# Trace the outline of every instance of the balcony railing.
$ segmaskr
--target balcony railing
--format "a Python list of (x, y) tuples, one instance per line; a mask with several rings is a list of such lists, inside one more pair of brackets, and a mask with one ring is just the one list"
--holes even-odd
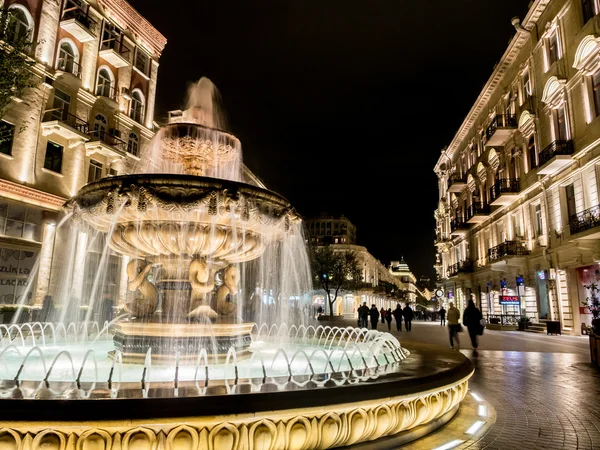
[(539, 153), (538, 161), (538, 166), (541, 167), (549, 161), (556, 155), (572, 155), (574, 152), (573, 140), (556, 140), (546, 147), (543, 151)]
[(463, 185), (461, 184), (466, 184), (467, 180), (467, 179), (466, 175), (462, 176), (456, 173), (453, 173), (448, 179), (448, 188), (449, 188), (454, 184)]
[(458, 229), (468, 229), (468, 225), (461, 216), (456, 218), (452, 219), (450, 225), (451, 231), (454, 231)]
[(521, 242), (517, 241), (506, 241), (496, 246), (488, 249), (488, 259), (490, 262), (498, 260), (507, 256), (519, 256), (528, 255), (530, 252)]
[(43, 119), (43, 122), (57, 121), (67, 125), (72, 128), (83, 134), (88, 134), (89, 130), (89, 124), (84, 120), (62, 109), (54, 109), (46, 112)]
[(95, 130), (89, 133), (90, 137), (90, 141), (100, 141), (108, 145), (113, 147), (121, 152), (125, 153), (127, 150), (127, 143), (119, 137), (112, 135), (103, 130)]
[(74, 75), (79, 78), (81, 78), (81, 66), (71, 57), (69, 58), (58, 58), (56, 69), (61, 71), (70, 73)]
[(447, 233), (436, 233), (435, 243), (436, 245), (444, 243), (449, 241), (450, 239)]
[(569, 217), (569, 225), (571, 235), (578, 233), (600, 226), (600, 204), (576, 214)]
[(491, 213), (491, 209), (489, 204), (484, 204), (480, 203), (476, 202), (478, 203), (474, 203), (467, 208), (467, 221), (476, 215), (488, 215)]
[(78, 7), (73, 7), (71, 8), (65, 9), (63, 15), (62, 20), (75, 19), (79, 23), (86, 28), (91, 32), (96, 23), (96, 21), (89, 16), (89, 14)]
[(492, 120), (490, 124), (486, 130), (486, 136), (487, 140), (490, 140), (497, 130), (499, 128), (516, 128), (518, 124), (517, 120), (516, 115), (509, 114), (511, 115), (496, 115)]
[(119, 54), (123, 58), (129, 62), (131, 62), (131, 49), (123, 43), (123, 35), (120, 39), (112, 38), (106, 39), (102, 41), (101, 45), (100, 50), (112, 50)]
[(447, 271), (449, 277), (455, 276), (460, 273), (469, 273), (473, 271), (473, 262), (468, 259), (467, 260), (461, 261), (455, 264), (448, 266)]
[(499, 179), (490, 189), (490, 202), (495, 200), (505, 193), (516, 193), (520, 192), (520, 179)]

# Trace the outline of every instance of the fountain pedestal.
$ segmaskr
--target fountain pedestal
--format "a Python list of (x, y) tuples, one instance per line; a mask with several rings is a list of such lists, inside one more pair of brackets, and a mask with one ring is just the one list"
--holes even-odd
[(251, 332), (255, 323), (228, 323), (224, 322), (210, 323), (204, 323), (188, 322), (184, 323), (160, 322), (141, 322), (125, 320), (114, 325), (114, 336), (113, 340), (116, 350), (121, 352), (124, 363), (144, 363), (148, 349), (152, 347), (152, 364), (171, 364), (175, 363), (178, 351), (180, 364), (195, 363), (201, 350), (205, 349), (211, 362), (224, 362), (230, 347), (235, 348), (237, 360), (250, 356), (249, 347), (252, 341)]

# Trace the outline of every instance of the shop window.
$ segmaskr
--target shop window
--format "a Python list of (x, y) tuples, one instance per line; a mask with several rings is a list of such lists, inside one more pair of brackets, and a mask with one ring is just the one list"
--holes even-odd
[(21, 203), (6, 201), (0, 202), (0, 235), (25, 239), (35, 241), (41, 241), (40, 225), (42, 218), (42, 210), (32, 207), (28, 207)]
[(62, 166), (63, 152), (63, 146), (48, 140), (47, 144), (45, 157), (44, 162), (44, 168), (57, 173), (61, 173)]
[(15, 126), (3, 120), (0, 120), (0, 153), (7, 155), (12, 155), (12, 147), (13, 143)]

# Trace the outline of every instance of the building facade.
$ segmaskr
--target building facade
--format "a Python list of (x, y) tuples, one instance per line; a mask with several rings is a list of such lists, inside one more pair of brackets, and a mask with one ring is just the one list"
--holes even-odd
[(600, 169), (600, 40), (600, 6), (598, 0), (535, 0), (523, 21), (512, 19), (516, 30), (508, 46), (450, 144), (443, 149), (434, 170), (438, 177), (439, 203), (435, 212), (438, 286), (462, 308), (469, 298), (475, 299), (485, 315), (501, 316), (504, 321), (524, 314), (536, 321), (547, 320), (560, 321), (563, 333), (579, 334), (592, 317), (581, 304), (589, 294), (584, 285), (600, 278), (600, 210), (598, 192)]
[(404, 300), (414, 306), (416, 302), (416, 296), (417, 288), (416, 284), (417, 280), (402, 256), (401, 261), (392, 261), (389, 267), (389, 272), (398, 282), (399, 287), (401, 290), (406, 292), (406, 296)]
[[(31, 39), (35, 64), (32, 69), (41, 84), (26, 91), (22, 98), (13, 99), (6, 114), (0, 119), (0, 306), (14, 304), (39, 305), (51, 287), (52, 262), (59, 264), (64, 257), (60, 233), (55, 232), (62, 217), (62, 205), (85, 184), (103, 177), (125, 173), (138, 159), (139, 149), (154, 136), (154, 109), (159, 58), (167, 40), (145, 19), (124, 0), (101, 0), (86, 2), (82, 0), (8, 0), (3, 5), (10, 13), (9, 25), (15, 34), (24, 33)], [(115, 271), (125, 271), (118, 260)], [(92, 247), (80, 251), (95, 251)], [(74, 289), (85, 288), (75, 284)]]

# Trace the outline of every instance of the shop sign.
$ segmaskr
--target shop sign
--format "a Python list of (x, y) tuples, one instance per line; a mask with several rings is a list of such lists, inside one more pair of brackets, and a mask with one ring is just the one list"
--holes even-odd
[(499, 301), (501, 305), (518, 305), (520, 304), (520, 300), (519, 296), (513, 295), (502, 295), (499, 297)]

